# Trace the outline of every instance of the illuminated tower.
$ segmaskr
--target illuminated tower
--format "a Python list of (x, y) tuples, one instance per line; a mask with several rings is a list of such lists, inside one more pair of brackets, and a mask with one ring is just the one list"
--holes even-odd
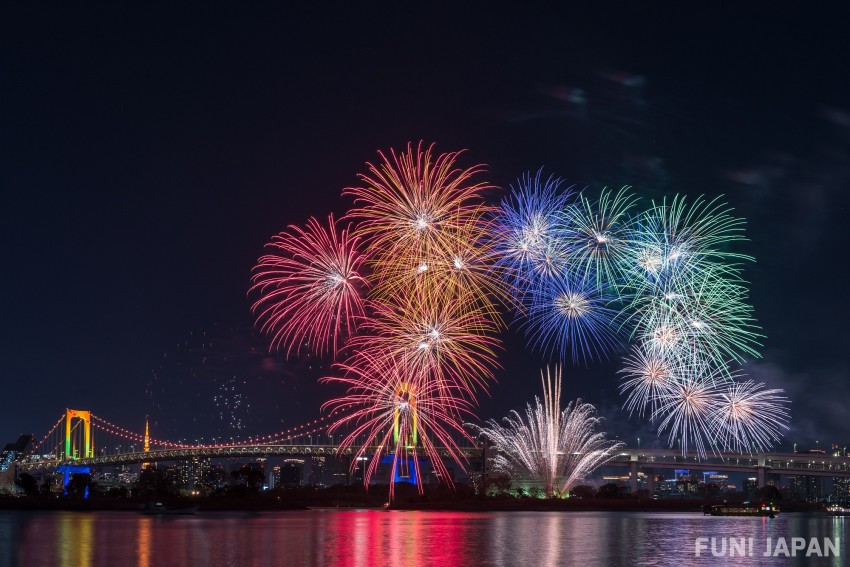
[[(149, 452), (150, 450), (149, 421), (147, 415), (146, 417), (145, 423), (144, 446), (144, 452)], [(142, 462), (142, 469), (148, 468), (150, 463), (148, 462)]]

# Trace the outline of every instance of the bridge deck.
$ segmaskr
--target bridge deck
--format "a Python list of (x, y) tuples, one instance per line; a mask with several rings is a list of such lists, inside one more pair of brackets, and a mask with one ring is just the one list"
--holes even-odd
[[(712, 454), (701, 457), (696, 453), (691, 452), (684, 454), (670, 450), (653, 450), (623, 449), (606, 466), (635, 466), (642, 469), (673, 469), (714, 470), (732, 472), (751, 472), (761, 469), (772, 473), (823, 476), (850, 477), (850, 458), (821, 455), (776, 453), (745, 455), (730, 453)], [(99, 466), (137, 464), (145, 462), (174, 461), (196, 458), (233, 458), (244, 457), (333, 455), (352, 456), (355, 452), (350, 448), (340, 449), (338, 445), (294, 444), (290, 445), (271, 445), (196, 447), (107, 455), (65, 462), (55, 460), (25, 461), (18, 465), (24, 470), (31, 470), (56, 467), (62, 464), (72, 464), (80, 466)], [(481, 457), (482, 449), (475, 447), (462, 447), (461, 452), (468, 459)], [(367, 454), (375, 454), (380, 447), (367, 447)], [(441, 455), (449, 457), (448, 450), (442, 450)]]

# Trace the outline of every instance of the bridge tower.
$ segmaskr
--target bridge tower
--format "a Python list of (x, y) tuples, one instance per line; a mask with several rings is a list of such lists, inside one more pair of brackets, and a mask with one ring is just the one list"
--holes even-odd
[(419, 434), (418, 426), (417, 397), (416, 386), (408, 382), (401, 382), (395, 387), (395, 404), (393, 428), (393, 439), (396, 448), (400, 450), (401, 455), (396, 455), (395, 468), (392, 473), (395, 481), (406, 481), (415, 484), (419, 484), (418, 471), (418, 463), (407, 451), (417, 446)]
[[(65, 457), (66, 460), (76, 460), (80, 458), (90, 458), (94, 457), (94, 450), (91, 433), (91, 412), (87, 410), (82, 410), (66, 409), (66, 424)], [(83, 424), (84, 445), (81, 449), (76, 447), (72, 434), (74, 428), (72, 423), (74, 419), (80, 420)]]

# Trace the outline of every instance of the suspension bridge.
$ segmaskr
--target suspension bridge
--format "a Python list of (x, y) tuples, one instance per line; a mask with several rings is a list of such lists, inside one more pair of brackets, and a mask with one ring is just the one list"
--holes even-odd
[[(20, 470), (29, 471), (67, 467), (90, 467), (146, 464), (165, 461), (177, 461), (201, 458), (242, 458), (280, 456), (307, 456), (318, 455), (353, 456), (359, 450), (341, 444), (347, 433), (331, 434), (327, 432), (333, 414), (272, 434), (236, 439), (230, 437), (209, 443), (162, 440), (151, 436), (146, 419), (144, 433), (135, 432), (100, 417), (88, 410), (67, 409), (43, 437), (35, 443), (31, 454), (18, 463)], [(461, 447), (461, 453), (469, 459), (481, 456), (481, 447)], [(364, 454), (373, 455), (383, 448), (379, 446), (368, 446)], [(445, 458), (450, 457), (449, 450), (437, 450)]]
[[(151, 436), (146, 422), (143, 434), (129, 430), (86, 410), (67, 409), (41, 439), (35, 443), (32, 452), (18, 463), (20, 470), (60, 469), (64, 467), (91, 467), (127, 465), (205, 458), (245, 458), (279, 456), (304, 456), (325, 455), (352, 456), (357, 450), (339, 443), (345, 436), (326, 433), (333, 414), (273, 434), (236, 439), (230, 438), (195, 444), (159, 439)], [(740, 454), (724, 453), (703, 455), (671, 449), (644, 449), (626, 448), (620, 450), (606, 466), (629, 468), (633, 491), (637, 489), (638, 472), (672, 469), (737, 472), (757, 475), (758, 486), (765, 486), (765, 474), (840, 477), (850, 477), (850, 457), (821, 454), (779, 453)], [(489, 452), (483, 447), (468, 446), (459, 448), (468, 460), (486, 460)], [(376, 454), (382, 447), (366, 447), (366, 455)], [(448, 451), (440, 451), (444, 457), (449, 457)]]

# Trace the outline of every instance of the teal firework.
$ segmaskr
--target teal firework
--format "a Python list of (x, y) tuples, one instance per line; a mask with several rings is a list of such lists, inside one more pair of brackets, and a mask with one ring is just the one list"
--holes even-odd
[(579, 278), (591, 281), (600, 288), (613, 288), (619, 284), (629, 261), (630, 212), (638, 200), (630, 191), (630, 187), (624, 187), (615, 192), (606, 188), (601, 193), (598, 199), (592, 200), (582, 194), (568, 210), (568, 221), (565, 233), (569, 269)]

